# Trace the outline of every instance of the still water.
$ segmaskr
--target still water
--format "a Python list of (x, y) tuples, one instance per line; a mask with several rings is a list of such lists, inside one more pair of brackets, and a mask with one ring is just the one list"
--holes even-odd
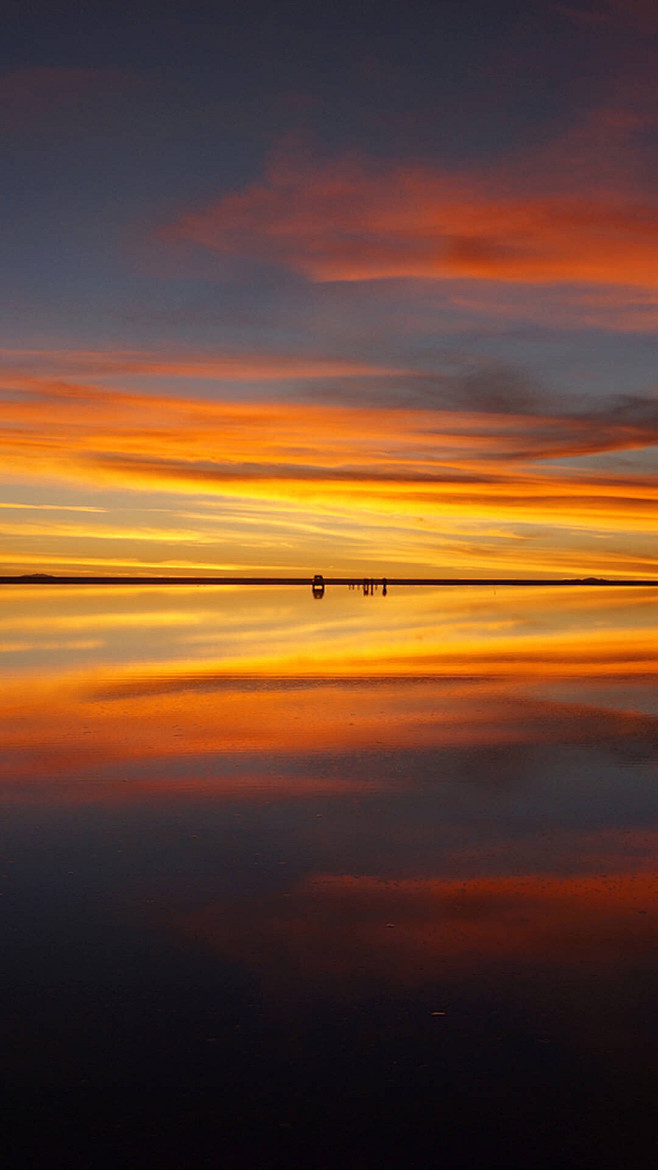
[(658, 1050), (658, 591), (609, 589), (393, 589), (385, 599), (330, 587), (320, 602), (302, 588), (118, 588), (6, 586), (0, 596), (0, 775), (5, 843), (2, 871), (4, 1108), (16, 1166), (208, 1166), (240, 1170), (420, 1167), (549, 1170), (655, 1165)]

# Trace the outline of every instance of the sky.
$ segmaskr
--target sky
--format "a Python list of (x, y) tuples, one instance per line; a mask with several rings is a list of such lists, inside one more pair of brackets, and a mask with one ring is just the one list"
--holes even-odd
[(0, 573), (228, 573), (658, 577), (658, 415), (656, 327), (658, 323), (658, 9), (652, 0), (440, 0), (436, 3), (187, 3), (45, 4), (5, 3), (0, 34), (3, 254), (0, 279)]

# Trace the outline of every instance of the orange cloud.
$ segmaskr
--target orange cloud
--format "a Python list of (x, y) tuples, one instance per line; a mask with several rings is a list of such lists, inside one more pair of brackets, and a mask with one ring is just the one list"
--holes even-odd
[[(658, 403), (633, 401), (588, 415), (530, 415), (290, 402), (227, 402), (114, 391), (21, 374), (5, 389), (0, 432), (1, 478), (45, 485), (60, 482), (101, 490), (129, 489), (147, 501), (146, 515), (128, 520), (110, 511), (96, 521), (32, 516), (28, 521), (3, 509), (4, 563), (20, 572), (22, 565), (146, 565), (195, 569), (253, 565), (303, 568), (310, 556), (327, 558), (327, 539), (345, 565), (348, 552), (357, 564), (374, 557), (391, 576), (391, 533), (395, 532), (396, 564), (455, 566), (469, 572), (498, 569), (580, 576), (593, 572), (655, 574), (656, 552), (646, 540), (658, 521), (658, 476), (596, 460), (596, 456), (647, 449), (658, 444)], [(150, 511), (153, 491), (224, 502), (223, 521), (189, 514), (183, 523)], [(619, 547), (587, 546), (587, 539), (618, 533)], [(542, 538), (530, 544), (520, 525), (533, 525)], [(99, 556), (98, 541), (113, 542), (111, 557)], [(216, 545), (218, 557), (198, 554)], [(382, 564), (383, 529), (387, 553)]]
[(29, 374), (68, 377), (81, 375), (85, 377), (138, 375), (148, 377), (240, 382), (261, 382), (352, 377), (401, 373), (402, 371), (374, 364), (345, 359), (271, 353), (174, 354), (142, 351), (113, 351), (0, 349), (0, 365), (3, 369), (5, 384), (29, 385)]
[(206, 209), (183, 215), (169, 233), (221, 253), (258, 256), (290, 266), (315, 281), (359, 281), (389, 278), (471, 279), (545, 284), (560, 283), (635, 285), (655, 289), (658, 281), (658, 206), (652, 197), (602, 190), (550, 194), (525, 192), (498, 175), (459, 174), (416, 167), (380, 172), (355, 162), (303, 170), (274, 164), (263, 183), (228, 196)]
[(647, 402), (639, 412), (620, 410), (598, 416), (538, 416), (287, 403), (220, 402), (112, 392), (40, 379), (4, 402), (1, 438), (4, 477), (52, 478), (151, 490), (203, 493), (383, 514), (465, 515), (543, 523), (575, 523), (643, 532), (655, 528), (658, 499), (658, 476), (555, 464), (553, 460), (646, 448), (658, 442), (658, 408)]
[(454, 279), (544, 285), (624, 286), (656, 290), (658, 282), (658, 204), (643, 167), (642, 133), (655, 127), (655, 102), (631, 93), (628, 104), (595, 109), (559, 139), (480, 169), (403, 163), (385, 164), (354, 157), (325, 163), (280, 152), (273, 158), (262, 180), (206, 206), (185, 213), (163, 233), (163, 238), (185, 240), (224, 255), (250, 256), (287, 266), (315, 281), (366, 281), (395, 278)]

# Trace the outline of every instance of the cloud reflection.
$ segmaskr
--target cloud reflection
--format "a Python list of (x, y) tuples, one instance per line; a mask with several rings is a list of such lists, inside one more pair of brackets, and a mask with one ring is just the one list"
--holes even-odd
[[(534, 1029), (543, 1040), (574, 1036), (597, 1052), (626, 1042), (617, 1015), (602, 1028), (592, 982), (605, 1000), (627, 971), (655, 966), (658, 819), (655, 804), (658, 716), (655, 699), (657, 627), (653, 592), (549, 590), (522, 597), (512, 588), (485, 595), (455, 590), (393, 591), (386, 601), (329, 589), (323, 606), (291, 590), (60, 590), (56, 596), (26, 587), (10, 591), (0, 636), (16, 640), (0, 689), (0, 795), (10, 816), (64, 819), (91, 869), (108, 867), (113, 915), (156, 947), (198, 954), (247, 983), (260, 1012), (303, 1032), (308, 1010), (407, 994), (424, 1027), (441, 1028), (470, 993), (499, 1002), (512, 986), (521, 1012), (526, 984), (533, 1013), (548, 980), (558, 1017)], [(75, 658), (73, 630), (104, 644)], [(53, 647), (43, 648), (47, 616)], [(198, 655), (189, 661), (190, 637)]]
[[(8, 673), (2, 688), (3, 781), (51, 785), (54, 796), (63, 781), (72, 780), (77, 799), (131, 799), (159, 791), (183, 796), (202, 791), (214, 799), (256, 798), (265, 791), (285, 796), (344, 789), (357, 781), (347, 762), (351, 753), (361, 753), (358, 780), (371, 789), (400, 784), (399, 757), (408, 752), (470, 751), (516, 745), (592, 744), (631, 739), (656, 743), (656, 715), (639, 701), (657, 663), (656, 604), (650, 591), (638, 591), (631, 602), (623, 591), (544, 591), (531, 602), (512, 589), (481, 597), (459, 590), (402, 591), (368, 604), (345, 589), (328, 594), (321, 615), (312, 599), (283, 589), (148, 591), (100, 589), (86, 593), (63, 589), (54, 610), (51, 597), (33, 589), (17, 590), (0, 626), (0, 648)], [(381, 771), (384, 754), (391, 753), (398, 763)]]

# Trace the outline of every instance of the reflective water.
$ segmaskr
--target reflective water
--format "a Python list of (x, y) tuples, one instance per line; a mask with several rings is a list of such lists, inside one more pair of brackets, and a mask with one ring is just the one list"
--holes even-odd
[(3, 1061), (16, 1164), (347, 1168), (412, 1167), (559, 1168), (642, 1167), (654, 1165), (658, 1019), (658, 590), (391, 590), (385, 600), (331, 587), (320, 602), (303, 589), (5, 587), (0, 597), (0, 779), (7, 850), (3, 873)]

